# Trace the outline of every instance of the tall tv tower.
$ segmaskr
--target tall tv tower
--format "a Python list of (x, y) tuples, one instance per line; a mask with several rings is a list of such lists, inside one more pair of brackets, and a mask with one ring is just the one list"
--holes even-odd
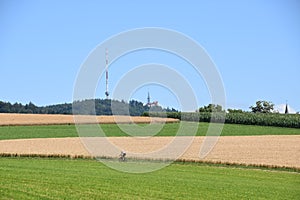
[(108, 50), (106, 47), (106, 57), (105, 55), (106, 59), (106, 92), (105, 90), (106, 99), (109, 99), (108, 84)]
[(150, 94), (148, 90), (147, 104), (150, 105)]

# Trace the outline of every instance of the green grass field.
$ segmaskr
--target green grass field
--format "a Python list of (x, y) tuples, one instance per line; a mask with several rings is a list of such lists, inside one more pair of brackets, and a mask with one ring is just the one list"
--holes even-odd
[(300, 174), (280, 171), (270, 171), (220, 167), (190, 164), (173, 164), (165, 168), (154, 172), (143, 174), (131, 174), (115, 171), (94, 160), (84, 159), (75, 159), (19, 158), (0, 158), (0, 199), (300, 199)]
[[(7, 139), (34, 138), (48, 138), (71, 137), (78, 137), (75, 125), (48, 125), (46, 126), (0, 126), (0, 140)], [(300, 135), (300, 129), (292, 128), (269, 127), (265, 126), (239, 125), (231, 124), (225, 124), (221, 136), (233, 136), (256, 135)], [(102, 124), (101, 127), (103, 129), (107, 136), (128, 136), (115, 124)], [(174, 136), (178, 129), (180, 123), (171, 123), (169, 124), (165, 124), (163, 128), (156, 136)], [(206, 134), (209, 123), (199, 123), (199, 129), (198, 127), (197, 136), (203, 136)], [(188, 124), (188, 126), (197, 126), (198, 123), (190, 122), (182, 122)], [(192, 133), (187, 130), (186, 135), (191, 135)], [(133, 125), (129, 124), (122, 126), (133, 127)], [(96, 125), (86, 125), (87, 128), (95, 126)], [(138, 126), (146, 126), (144, 123)]]

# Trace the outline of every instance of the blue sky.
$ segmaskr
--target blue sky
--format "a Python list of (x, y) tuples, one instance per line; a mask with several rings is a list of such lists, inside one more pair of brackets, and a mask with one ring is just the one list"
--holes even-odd
[[(67, 1), (34, 1), (0, 0), (0, 100), (5, 101), (27, 103), (31, 101), (38, 105), (45, 105), (68, 102), (72, 102), (73, 87), (81, 65), (93, 49), (99, 44), (111, 36), (127, 30), (146, 27), (158, 27), (170, 29), (180, 32), (194, 39), (206, 50), (216, 65), (222, 77), (226, 93), (227, 108), (241, 108), (246, 110), (258, 100), (266, 100), (271, 101), (275, 104), (284, 104), (287, 99), (289, 104), (295, 111), (300, 111), (300, 91), (299, 87), (300, 61), (300, 4), (298, 0), (250, 1), (186, 1), (179, 3), (172, 1)], [(194, 75), (190, 66), (179, 58), (163, 52), (149, 50), (142, 52), (137, 52), (124, 56), (110, 66), (110, 91), (114, 88), (122, 76), (138, 65), (151, 62), (168, 64), (187, 78), (196, 93), (199, 107), (210, 103), (210, 97), (204, 82), (201, 78)], [(146, 85), (134, 92), (132, 98), (145, 102), (149, 91), (153, 100), (159, 101), (161, 105), (179, 108), (178, 99), (168, 89), (157, 85)], [(105, 81), (101, 77), (96, 94), (96, 98), (104, 98)]]

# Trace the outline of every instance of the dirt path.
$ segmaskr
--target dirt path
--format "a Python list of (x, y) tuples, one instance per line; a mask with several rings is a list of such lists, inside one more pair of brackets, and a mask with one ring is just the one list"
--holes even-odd
[[(61, 115), (39, 114), (12, 114), (0, 113), (0, 126), (9, 125), (51, 125), (58, 124), (56, 125), (63, 124), (74, 124), (74, 119), (73, 115)], [(164, 118), (152, 118), (148, 117), (128, 116), (83, 116), (77, 115), (76, 118), (81, 123), (94, 123), (92, 122), (101, 123), (145, 123), (156, 122), (160, 123), (165, 122), (167, 123), (172, 122), (178, 122), (178, 119)]]
[[(260, 164), (278, 166), (296, 167), (300, 169), (300, 136), (295, 135), (293, 136), (232, 136), (220, 137), (217, 144), (207, 157), (202, 160), (209, 161), (217, 161), (234, 163), (253, 164)], [(4, 140), (0, 141), (0, 153), (35, 154), (47, 154), (82, 155), (89, 156), (90, 154), (81, 142), (80, 138), (52, 138), (48, 139), (36, 139)], [(163, 149), (174, 140), (174, 137), (155, 137), (143, 138), (121, 137), (110, 137), (108, 138), (85, 138), (85, 142), (89, 142), (88, 148), (92, 151), (97, 152), (97, 155), (108, 156), (117, 156), (120, 150), (126, 150), (129, 157), (136, 157), (137, 153), (150, 153), (147, 157), (151, 157), (151, 153)], [(199, 151), (205, 137), (195, 137), (187, 151), (179, 158), (195, 160), (200, 160), (199, 156)], [(157, 154), (155, 158), (161, 155), (161, 158), (166, 158), (166, 155), (171, 155), (172, 151), (166, 151), (168, 154)], [(115, 145), (116, 149), (111, 149), (107, 147), (107, 141)], [(181, 137), (182, 141), (192, 139), (189, 137)], [(180, 148), (180, 143), (177, 147)]]

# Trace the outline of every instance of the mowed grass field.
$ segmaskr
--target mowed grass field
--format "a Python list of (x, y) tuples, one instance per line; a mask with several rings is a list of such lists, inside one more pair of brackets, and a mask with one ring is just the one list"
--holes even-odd
[[(36, 126), (0, 126), (0, 140), (7, 139), (44, 138), (50, 138), (73, 137), (78, 137), (78, 134), (75, 125), (49, 125), (39, 126), (35, 125)], [(235, 124), (224, 124), (224, 127), (222, 131), (221, 136), (251, 136), (260, 135), (300, 135), (300, 129), (294, 128), (269, 127), (265, 126), (239, 125)], [(181, 122), (186, 124), (186, 127), (190, 127), (192, 129), (186, 128), (185, 136), (189, 136), (194, 134), (192, 130), (195, 130), (191, 127), (198, 127), (196, 135), (199, 136), (205, 136), (209, 125), (208, 123)], [(116, 124), (101, 124), (100, 126), (106, 135), (107, 136), (129, 136)], [(181, 123), (167, 123), (169, 124), (164, 124), (162, 128), (155, 136), (175, 136)], [(80, 125), (88, 129), (89, 128), (93, 130), (94, 127), (99, 125)], [(121, 124), (128, 128), (134, 128), (135, 124)], [(153, 129), (157, 128), (154, 126), (161, 126), (161, 124), (153, 124)], [(137, 126), (147, 126), (147, 124), (140, 124)], [(141, 136), (148, 136), (141, 132)], [(90, 136), (94, 136), (92, 132)]]
[(3, 199), (300, 199), (300, 174), (280, 171), (272, 171), (256, 170), (210, 166), (193, 164), (173, 164), (165, 168), (154, 172), (143, 174), (132, 174), (124, 173), (113, 170), (94, 160), (83, 159), (13, 158), (0, 158), (0, 198)]

